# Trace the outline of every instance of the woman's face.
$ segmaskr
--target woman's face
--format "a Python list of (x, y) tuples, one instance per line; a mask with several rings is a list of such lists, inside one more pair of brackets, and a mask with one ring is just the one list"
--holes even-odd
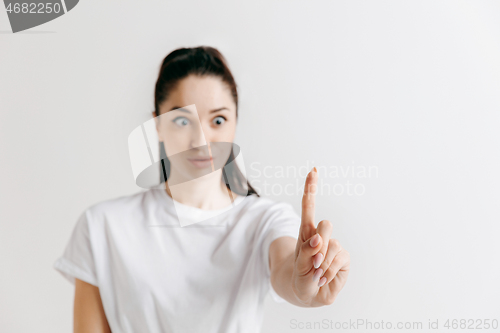
[(160, 114), (157, 124), (159, 138), (164, 144), (166, 153), (171, 163), (172, 171), (186, 179), (192, 179), (211, 172), (223, 166), (230, 153), (230, 144), (211, 144), (221, 142), (233, 143), (236, 127), (236, 107), (229, 88), (220, 78), (213, 76), (198, 76), (190, 75), (179, 82), (174, 90), (170, 92), (168, 98), (159, 107)]

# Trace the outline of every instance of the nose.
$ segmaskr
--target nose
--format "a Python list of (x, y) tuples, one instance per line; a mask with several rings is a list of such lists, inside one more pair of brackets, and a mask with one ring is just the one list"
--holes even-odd
[(207, 144), (205, 137), (205, 135), (202, 127), (200, 123), (198, 123), (197, 126), (193, 126), (193, 130), (190, 139), (190, 148), (193, 148), (203, 146)]

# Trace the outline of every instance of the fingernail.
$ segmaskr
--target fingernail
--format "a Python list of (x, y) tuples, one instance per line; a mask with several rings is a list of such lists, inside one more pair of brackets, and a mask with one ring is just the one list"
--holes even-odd
[(318, 286), (321, 287), (325, 284), (327, 280), (326, 277), (324, 277), (319, 281)]
[(323, 274), (323, 270), (322, 268), (318, 268), (320, 269), (316, 270), (313, 276), (313, 281), (319, 280), (319, 279), (322, 275)]
[(312, 171), (316, 173), (317, 171), (316, 167), (313, 167)]
[(312, 237), (310, 243), (311, 247), (315, 247), (319, 244), (320, 238), (319, 234), (316, 234), (316, 235)]
[(316, 269), (322, 264), (324, 257), (322, 253), (321, 252), (317, 254), (316, 254), (313, 261), (314, 268), (316, 268)]

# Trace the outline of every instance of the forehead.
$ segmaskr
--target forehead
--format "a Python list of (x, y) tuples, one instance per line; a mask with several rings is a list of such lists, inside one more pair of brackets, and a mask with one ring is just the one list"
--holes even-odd
[(225, 107), (231, 110), (235, 110), (235, 105), (228, 85), (219, 78), (214, 76), (197, 76), (191, 75), (178, 82), (175, 88), (169, 93), (169, 97), (160, 108), (168, 108), (174, 106), (178, 106), (180, 107), (188, 105), (195, 104), (198, 112), (203, 113), (213, 109)]

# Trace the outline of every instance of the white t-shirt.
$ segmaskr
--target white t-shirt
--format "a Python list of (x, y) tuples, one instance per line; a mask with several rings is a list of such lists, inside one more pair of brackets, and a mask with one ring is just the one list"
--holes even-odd
[[(95, 204), (84, 211), (78, 220), (64, 253), (55, 263), (54, 267), (73, 283), (75, 277), (98, 287), (107, 319), (113, 333), (198, 332), (259, 332), (262, 324), (264, 299), (269, 290), (276, 301), (283, 301), (271, 287), (268, 255), (271, 242), (277, 238), (284, 236), (298, 237), (300, 219), (290, 204), (278, 203), (256, 196), (238, 197), (230, 209), (223, 209), (213, 218), (214, 211), (206, 211), (175, 202), (164, 190), (156, 188)], [(185, 218), (191, 213), (199, 220), (200, 215), (207, 214), (208, 219), (202, 222), (181, 227), (177, 215), (180, 209)]]

